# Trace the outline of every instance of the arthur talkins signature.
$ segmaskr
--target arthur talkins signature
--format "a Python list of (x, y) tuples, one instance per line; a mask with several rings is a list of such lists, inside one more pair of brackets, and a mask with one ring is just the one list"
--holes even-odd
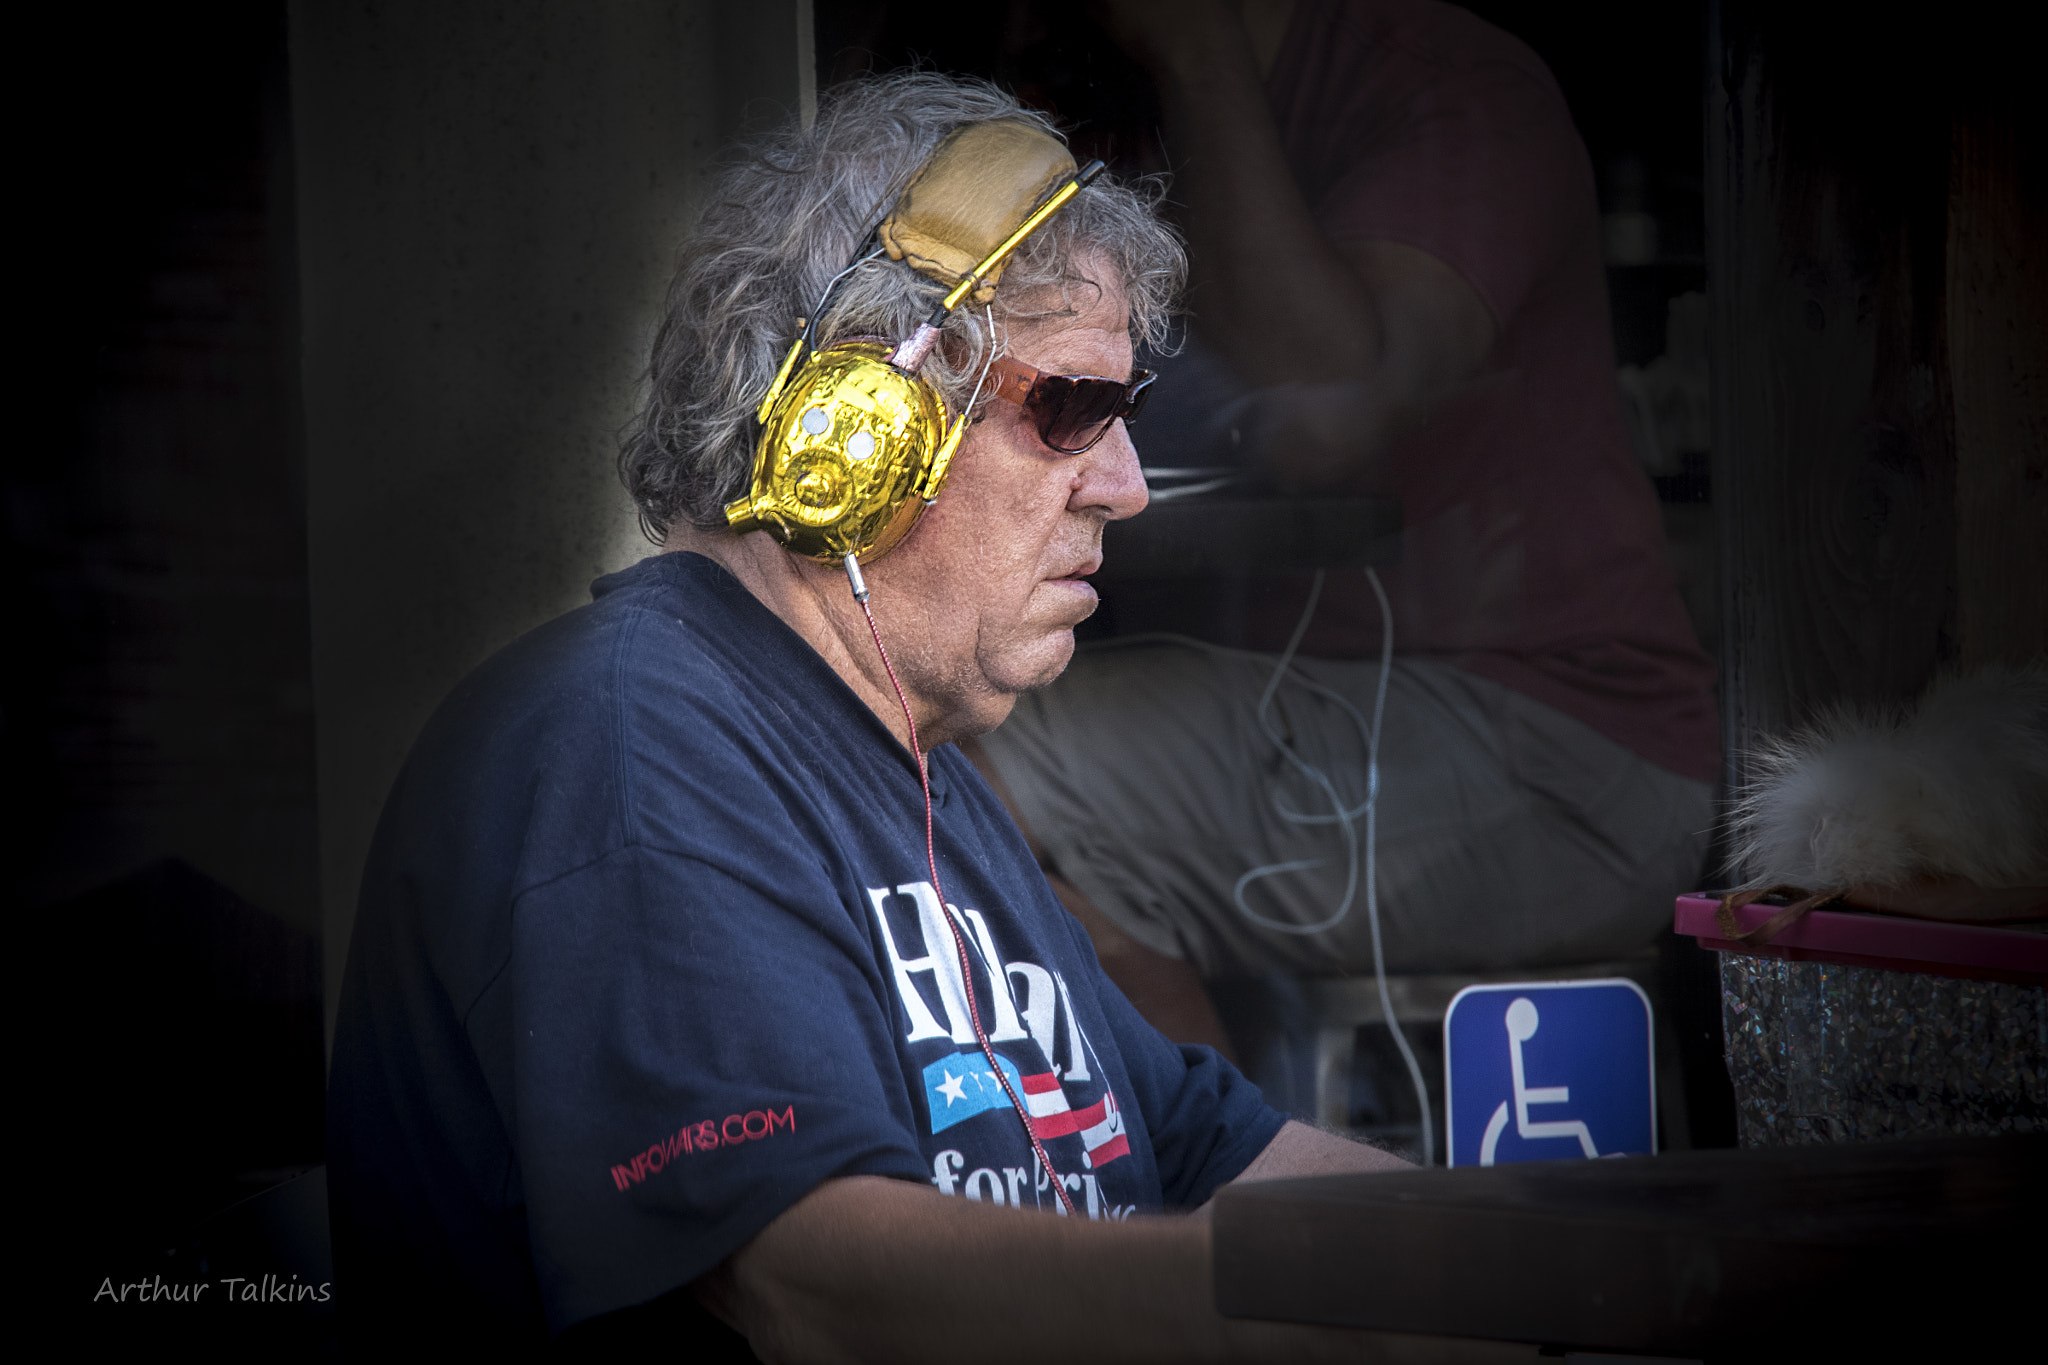
[[(304, 1302), (326, 1303), (332, 1299), (332, 1282), (302, 1283), (296, 1274), (286, 1278), (271, 1273), (256, 1277), (227, 1276), (214, 1280), (171, 1282), (157, 1274), (135, 1282), (116, 1284), (107, 1276), (93, 1297), (94, 1304), (107, 1300), (120, 1304), (141, 1303), (237, 1303), (290, 1304)], [(218, 1290), (217, 1296), (209, 1300), (204, 1298), (209, 1290)]]

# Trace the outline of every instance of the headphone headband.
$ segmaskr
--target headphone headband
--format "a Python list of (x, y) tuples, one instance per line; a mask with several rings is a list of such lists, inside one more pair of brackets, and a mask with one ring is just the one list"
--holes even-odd
[[(1103, 169), (1100, 160), (1077, 172), (1064, 147), (1047, 134), (1013, 119), (966, 126), (949, 135), (908, 185), (877, 234), (880, 246), (865, 250), (833, 282), (794, 342), (756, 414), (761, 426), (748, 495), (726, 506), (727, 524), (738, 534), (764, 529), (793, 551), (826, 562), (868, 562), (892, 550), (939, 494), (968, 422), (965, 411), (949, 420), (939, 389), (916, 374), (953, 310), (970, 297), (987, 303), (1008, 257)], [(879, 250), (952, 287), (933, 315), (899, 343), (849, 339), (817, 350), (811, 342), (841, 280)], [(1007, 215), (990, 228), (992, 211)]]

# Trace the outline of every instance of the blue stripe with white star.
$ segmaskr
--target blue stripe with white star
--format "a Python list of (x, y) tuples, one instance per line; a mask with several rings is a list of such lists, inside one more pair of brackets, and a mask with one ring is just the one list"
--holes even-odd
[[(990, 1070), (985, 1056), (977, 1051), (951, 1054), (928, 1065), (923, 1072), (931, 1132), (936, 1133), (987, 1109), (1008, 1107), (1009, 1100), (1001, 1084)], [(1014, 1063), (998, 1054), (998, 1063), (1018, 1093), (1022, 1094), (1022, 1079)]]

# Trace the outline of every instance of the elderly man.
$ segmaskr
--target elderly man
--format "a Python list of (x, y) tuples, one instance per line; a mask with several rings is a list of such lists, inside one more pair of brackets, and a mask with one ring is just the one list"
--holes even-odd
[[(909, 336), (942, 289), (927, 275), (869, 249), (875, 225), (950, 131), (997, 122), (1050, 131), (994, 89), (917, 74), (842, 88), (807, 133), (789, 128), (727, 174), (686, 257), (655, 352), (650, 399), (621, 464), (662, 553), (596, 585), (594, 602), (514, 643), (459, 687), (421, 737), (387, 806), (366, 873), (334, 1052), (330, 1146), (339, 1293), (358, 1345), (444, 1334), (517, 1351), (561, 1332), (638, 1321), (661, 1343), (793, 1359), (981, 1359), (1355, 1358), (1374, 1343), (1354, 1334), (1224, 1322), (1209, 1301), (1207, 1220), (1152, 1216), (1200, 1206), (1231, 1179), (1392, 1166), (1385, 1155), (1286, 1121), (1209, 1049), (1169, 1044), (1108, 983), (997, 799), (950, 742), (990, 729), (1067, 663), (1106, 522), (1137, 513), (1147, 497), (1123, 423), (1105, 420), (1082, 451), (1019, 392), (975, 396), (992, 371), (1128, 380), (1134, 334), (1155, 334), (1182, 270), (1179, 246), (1131, 190), (1098, 182), (1013, 257), (990, 302), (956, 311), (922, 373), (972, 426), (940, 495), (901, 544), (869, 565), (875, 633), (839, 567), (794, 554), (765, 529), (733, 534), (724, 509), (749, 488), (754, 416), (798, 321), (853, 259), (815, 340)], [(929, 817), (916, 736), (930, 749)]]

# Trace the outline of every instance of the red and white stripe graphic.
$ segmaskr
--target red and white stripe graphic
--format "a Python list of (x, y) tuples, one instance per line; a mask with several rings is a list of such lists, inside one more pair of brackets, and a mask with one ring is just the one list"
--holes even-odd
[(1097, 1123), (1081, 1131), (1085, 1147), (1084, 1163), (1092, 1168), (1098, 1168), (1129, 1153), (1130, 1147), (1121, 1116), (1112, 1093), (1106, 1090), (1101, 1107), (1106, 1111), (1103, 1118)]
[(1084, 1142), (1084, 1164), (1094, 1169), (1129, 1153), (1130, 1149), (1123, 1122), (1112, 1092), (1105, 1090), (1102, 1100), (1081, 1110), (1072, 1109), (1056, 1076), (1049, 1072), (1022, 1077), (1024, 1103), (1031, 1116), (1031, 1129), (1041, 1142), (1079, 1132)]

